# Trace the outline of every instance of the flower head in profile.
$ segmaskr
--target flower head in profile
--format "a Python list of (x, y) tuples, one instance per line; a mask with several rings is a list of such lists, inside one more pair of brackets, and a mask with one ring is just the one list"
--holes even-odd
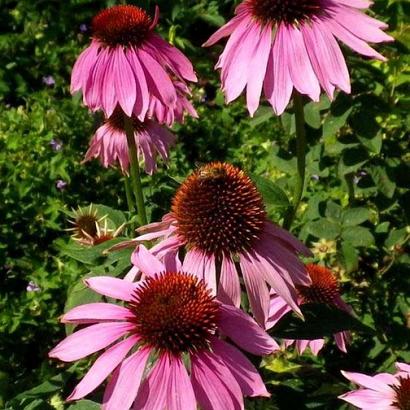
[[(71, 93), (82, 90), (84, 104), (94, 111), (102, 108), (107, 118), (112, 115), (117, 105), (130, 117), (134, 114), (140, 121), (144, 121), (154, 100), (159, 102), (164, 109), (173, 112), (180, 103), (181, 93), (180, 82), (184, 85), (186, 81), (196, 81), (196, 76), (191, 63), (180, 51), (165, 41), (153, 31), (158, 21), (158, 7), (153, 20), (142, 8), (131, 5), (116, 5), (102, 11), (94, 17), (91, 27), (92, 39), (90, 46), (84, 50), (75, 63), (71, 79)], [(185, 89), (182, 94), (187, 94)]]
[[(323, 266), (314, 264), (307, 264), (306, 268), (312, 283), (308, 286), (297, 286), (298, 298), (299, 304), (312, 303), (325, 304), (336, 307), (349, 313), (353, 312), (352, 308), (344, 302), (340, 295), (339, 285), (336, 279), (330, 270)], [(272, 328), (283, 316), (291, 310), (285, 300), (272, 290), (271, 294), (269, 318), (267, 324), (268, 329)], [(295, 344), (298, 353), (301, 354), (309, 347), (313, 354), (317, 355), (324, 345), (324, 339), (306, 340), (299, 339), (297, 340), (285, 339), (284, 342), (285, 347)], [(347, 352), (346, 346), (350, 339), (350, 333), (345, 331), (334, 334), (335, 343), (341, 351)]]
[(248, 110), (252, 116), (258, 108), (262, 91), (278, 116), (284, 111), (289, 102), (293, 88), (315, 101), (319, 100), (322, 87), (331, 99), (336, 88), (350, 93), (350, 79), (344, 57), (337, 42), (337, 39), (364, 56), (384, 60), (383, 56), (369, 46), (367, 42), (376, 43), (393, 40), (381, 30), (387, 28), (385, 24), (364, 14), (361, 9), (367, 9), (371, 2), (364, 0), (245, 0), (237, 7), (235, 17), (210, 37), (204, 46), (211, 46), (224, 37), (229, 36), (229, 40), (216, 66), (221, 69), (222, 88), (225, 93), (227, 102), (235, 101), (246, 87), (246, 94)]
[(394, 375), (387, 373), (381, 373), (374, 376), (370, 376), (360, 373), (342, 371), (342, 374), (349, 380), (359, 386), (359, 389), (344, 394), (338, 397), (347, 402), (360, 409), (395, 410), (408, 410), (410, 407), (410, 365), (398, 362), (396, 364), (397, 371)]
[(224, 338), (227, 337), (241, 349), (257, 355), (267, 355), (279, 347), (256, 323), (253, 319), (235, 307), (222, 304), (216, 300), (204, 282), (194, 275), (175, 269), (174, 265), (162, 264), (141, 245), (137, 263), (146, 278), (137, 283), (109, 277), (96, 277), (85, 280), (88, 286), (102, 295), (124, 301), (125, 306), (108, 303), (93, 303), (76, 307), (61, 317), (64, 323), (88, 325), (68, 336), (49, 353), (50, 357), (69, 362), (78, 360), (104, 349), (79, 384), (75, 388), (67, 400), (77, 400), (92, 392), (112, 373), (104, 393), (102, 410), (148, 409), (165, 410), (195, 410), (198, 404), (202, 409), (222, 409), (231, 410), (244, 409), (243, 396), (269, 396), (262, 379), (252, 364), (240, 350)]
[[(123, 172), (127, 174), (129, 167), (129, 153), (126, 133), (124, 125), (124, 117), (125, 115), (121, 109), (117, 108), (114, 112), (96, 132), (91, 140), (89, 148), (85, 156), (85, 162), (97, 157), (105, 168), (119, 164)], [(164, 161), (168, 161), (170, 147), (175, 143), (175, 136), (166, 128), (151, 120), (139, 121), (134, 115), (132, 118), (134, 137), (139, 157), (144, 160), (145, 170), (148, 174), (152, 174), (157, 168), (157, 156), (159, 155)]]
[(131, 243), (157, 239), (161, 240), (150, 250), (160, 258), (178, 260), (180, 250), (184, 250), (183, 270), (194, 274), (208, 283), (210, 287), (216, 289), (220, 300), (239, 307), (241, 299), (240, 274), (243, 279), (253, 313), (259, 323), (264, 326), (269, 310), (269, 287), (273, 288), (295, 311), (300, 312), (297, 301), (296, 285), (308, 286), (311, 282), (303, 264), (298, 258), (298, 254), (310, 255), (309, 250), (289, 233), (268, 220), (261, 195), (252, 181), (243, 171), (236, 167), (226, 163), (214, 162), (201, 167), (188, 177), (178, 190), (173, 198), (171, 212), (163, 217), (162, 222), (150, 224), (138, 230), (142, 235)]

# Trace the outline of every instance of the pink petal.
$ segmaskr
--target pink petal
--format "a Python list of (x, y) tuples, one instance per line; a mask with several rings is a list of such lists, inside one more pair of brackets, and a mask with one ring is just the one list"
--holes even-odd
[(344, 400), (353, 405), (363, 409), (369, 409), (371, 408), (379, 410), (393, 410), (397, 407), (393, 407), (392, 404), (394, 400), (394, 396), (392, 393), (391, 397), (385, 394), (371, 390), (365, 389), (359, 389), (359, 390), (347, 393), (338, 397), (343, 400)]
[(89, 326), (74, 333), (68, 336), (49, 352), (49, 357), (53, 358), (57, 358), (62, 361), (68, 362), (77, 360), (96, 352), (106, 347), (119, 338), (135, 328), (132, 323), (122, 322), (109, 322), (107, 323), (101, 323)]
[(315, 340), (311, 340), (309, 344), (309, 346), (312, 352), (315, 356), (317, 356), (319, 352), (323, 347), (325, 342), (324, 339), (317, 339)]
[(191, 359), (191, 379), (196, 398), (202, 410), (243, 410), (244, 406), (242, 393), (240, 387), (232, 374), (225, 365), (215, 354), (206, 351), (202, 351), (193, 355)]
[(241, 306), (240, 305), (241, 297), (241, 293), (239, 277), (234, 263), (230, 258), (224, 256), (222, 260), (221, 271), (220, 279), (218, 289), (218, 299), (225, 304), (231, 304), (237, 307)]
[(102, 383), (116, 367), (120, 364), (131, 349), (138, 341), (139, 337), (134, 335), (118, 343), (110, 348), (100, 355), (78, 385), (74, 389), (73, 391), (67, 399), (67, 401), (74, 400), (78, 400), (90, 393)]
[(306, 94), (314, 101), (319, 101), (320, 93), (320, 88), (318, 80), (314, 72), (306, 49), (301, 31), (293, 26), (288, 26), (284, 25), (283, 30), (284, 40), (286, 45), (287, 59), (290, 76), (295, 87), (301, 94)]
[(213, 45), (221, 39), (228, 36), (237, 28), (244, 18), (244, 16), (242, 15), (238, 15), (234, 17), (233, 17), (228, 23), (224, 25), (213, 34), (202, 46), (204, 47), (208, 47)]
[(410, 365), (405, 363), (398, 362), (397, 361), (395, 365), (397, 369), (401, 371), (410, 373)]
[(102, 106), (106, 116), (107, 117), (111, 116), (115, 109), (117, 105), (117, 95), (114, 84), (116, 75), (115, 70), (115, 60), (114, 53), (111, 49), (108, 52), (108, 59), (106, 65), (107, 65), (104, 76), (103, 80), (102, 89)]
[(190, 249), (186, 254), (183, 262), (182, 269), (184, 272), (196, 275), (199, 279), (204, 279), (204, 269), (206, 262), (206, 255), (201, 252), (194, 249)]
[(139, 245), (133, 253), (132, 256), (132, 263), (143, 273), (149, 276), (153, 276), (160, 273), (164, 272), (165, 268), (163, 264), (149, 251), (147, 249), (144, 245)]
[(164, 354), (162, 354), (158, 359), (154, 367), (141, 387), (134, 406), (134, 410), (168, 409), (171, 410), (196, 410), (196, 401), (191, 383), (184, 365), (180, 357)]
[(106, 388), (103, 399), (102, 410), (128, 410), (136, 398), (147, 361), (151, 351), (149, 348), (144, 348), (138, 350), (124, 361), (122, 363), (116, 370)]
[(259, 106), (262, 89), (265, 76), (272, 43), (272, 29), (270, 25), (266, 25), (259, 34), (260, 38), (249, 63), (251, 67), (248, 72), (247, 85), (247, 105), (251, 118), (253, 116)]
[(71, 76), (71, 82), (70, 91), (72, 94), (84, 87), (93, 65), (95, 64), (97, 58), (98, 46), (93, 41), (90, 46), (85, 49), (80, 55), (76, 61), (73, 68)]
[(359, 385), (359, 386), (380, 392), (385, 392), (389, 393), (393, 391), (390, 386), (374, 378), (374, 377), (359, 373), (351, 372), (341, 371), (344, 377), (345, 377), (352, 382)]
[(344, 4), (344, 5), (360, 9), (365, 9), (369, 8), (372, 3), (372, 1), (364, 0), (338, 0), (338, 2)]
[(136, 99), (136, 83), (133, 71), (127, 59), (122, 47), (117, 47), (114, 52), (114, 68), (116, 74), (114, 84), (119, 104), (124, 112), (129, 117), (131, 118)]
[(99, 277), (95, 277), (89, 278), (84, 280), (85, 284), (96, 292), (102, 295), (125, 301), (131, 301), (137, 285), (121, 279), (103, 276)]
[(266, 329), (270, 329), (287, 313), (292, 310), (291, 309), (288, 304), (283, 298), (278, 295), (274, 294), (275, 295), (271, 295), (269, 310), (269, 317), (266, 324)]
[(240, 264), (247, 292), (253, 315), (254, 315), (258, 323), (265, 327), (265, 323), (267, 319), (269, 311), (269, 301), (270, 301), (268, 288), (261, 271), (257, 269), (250, 259), (248, 255), (245, 254), (240, 256)]
[(63, 323), (84, 323), (84, 321), (91, 322), (98, 322), (104, 320), (123, 320), (132, 319), (135, 315), (128, 309), (121, 306), (109, 303), (91, 303), (83, 305), (74, 308), (62, 316), (61, 321)]
[(145, 74), (137, 54), (134, 49), (130, 48), (126, 52), (127, 58), (133, 70), (136, 81), (136, 89), (137, 87), (135, 104), (134, 108), (134, 112), (140, 121), (144, 121), (149, 107), (149, 94), (147, 82)]
[(347, 30), (342, 26), (335, 21), (327, 21), (325, 20), (321, 23), (326, 26), (329, 31), (333, 33), (334, 36), (351, 48), (360, 54), (377, 59), (382, 61), (386, 61), (386, 58), (372, 48), (364, 41), (360, 39)]
[(346, 334), (348, 334), (348, 332), (337, 332), (339, 333), (334, 334), (334, 338), (339, 349), (340, 350), (345, 353), (347, 353), (346, 342), (347, 342), (346, 338)]
[(256, 369), (250, 361), (237, 349), (231, 345), (223, 341), (213, 337), (212, 342), (212, 348), (215, 353), (223, 361), (235, 378), (241, 388), (243, 395), (252, 397), (259, 396), (270, 397), (269, 393), (266, 389), (264, 382)]
[(177, 99), (175, 87), (168, 75), (158, 62), (149, 54), (140, 48), (138, 51), (138, 57), (144, 70), (145, 77), (147, 81), (149, 91), (162, 101), (166, 105), (174, 107)]
[(280, 348), (275, 341), (248, 315), (236, 307), (227, 305), (221, 305), (220, 310), (220, 321), (219, 326), (220, 330), (242, 349), (256, 355), (267, 355)]
[(281, 23), (277, 30), (274, 42), (269, 59), (264, 86), (264, 92), (266, 97), (271, 104), (276, 114), (281, 115), (288, 105), (293, 89), (293, 84), (289, 72), (289, 63), (287, 58), (284, 27)]

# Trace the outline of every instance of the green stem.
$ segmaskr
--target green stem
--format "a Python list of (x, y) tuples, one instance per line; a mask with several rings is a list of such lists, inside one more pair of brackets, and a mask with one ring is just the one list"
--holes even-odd
[(141, 181), (141, 177), (138, 159), (137, 149), (135, 141), (133, 124), (131, 118), (124, 115), (124, 123), (127, 139), (129, 152), (131, 185), (135, 198), (137, 206), (138, 211), (139, 221), (141, 225), (147, 225), (147, 219), (144, 200), (143, 190)]
[(124, 181), (126, 196), (129, 212), (132, 213), (135, 211), (135, 206), (131, 187), (129, 177), (125, 175), (124, 177)]
[(292, 207), (285, 216), (283, 225), (285, 229), (289, 230), (291, 227), (296, 215), (303, 193), (305, 180), (306, 156), (306, 138), (305, 123), (303, 102), (302, 97), (299, 93), (295, 92), (293, 98), (293, 108), (295, 116), (296, 130), (297, 156), (297, 176), (293, 200)]

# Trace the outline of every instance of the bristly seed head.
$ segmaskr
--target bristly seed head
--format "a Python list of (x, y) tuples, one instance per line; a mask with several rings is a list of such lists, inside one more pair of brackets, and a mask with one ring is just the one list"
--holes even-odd
[(399, 376), (399, 383), (401, 383), (397, 386), (392, 386), (393, 390), (394, 390), (396, 395), (396, 399), (394, 403), (393, 403), (398, 409), (403, 410), (410, 410), (410, 376), (405, 377)]
[(306, 268), (312, 282), (311, 286), (297, 286), (298, 292), (302, 298), (304, 303), (322, 303), (332, 305), (337, 305), (336, 299), (339, 295), (339, 286), (337, 281), (329, 269), (325, 268), (324, 266), (313, 264), (307, 264)]
[(94, 17), (92, 21), (92, 29), (93, 37), (99, 40), (99, 42), (108, 47), (125, 46), (123, 47), (134, 46), (139, 46), (146, 39), (152, 28), (152, 20), (145, 10), (139, 7), (131, 5), (117, 5), (103, 10)]
[(195, 248), (207, 253), (215, 255), (237, 253), (251, 248), (255, 240), (259, 238), (263, 230), (266, 219), (266, 215), (262, 198), (251, 179), (240, 169), (226, 163), (215, 162), (203, 166), (186, 179), (177, 192), (172, 202), (172, 212), (177, 222), (177, 233), (186, 241), (188, 248)]
[(141, 337), (142, 343), (151, 346), (161, 352), (167, 352), (177, 355), (184, 353), (190, 353), (209, 348), (210, 338), (216, 331), (219, 312), (219, 305), (211, 294), (205, 283), (193, 275), (182, 273), (173, 273), (167, 272), (148, 278), (135, 292), (133, 300), (130, 304), (130, 308), (135, 314), (136, 333)]
[(247, 0), (252, 13), (255, 18), (265, 24), (272, 23), (276, 24), (283, 23), (293, 25), (301, 23), (310, 20), (313, 16), (317, 15), (323, 11), (322, 0)]

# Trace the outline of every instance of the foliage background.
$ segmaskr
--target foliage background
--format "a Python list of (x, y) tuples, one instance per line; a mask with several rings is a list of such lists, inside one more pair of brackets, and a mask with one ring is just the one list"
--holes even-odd
[[(47, 361), (46, 353), (65, 333), (58, 321), (69, 293), (68, 304), (74, 305), (87, 297), (79, 279), (89, 272), (119, 275), (127, 268), (127, 253), (104, 258), (94, 249), (85, 256), (91, 263), (83, 264), (84, 255), (69, 241), (67, 218), (71, 208), (101, 202), (124, 213), (108, 211), (112, 224), (117, 225), (128, 217), (121, 175), (115, 170), (104, 170), (96, 162), (80, 165), (90, 137), (101, 119), (86, 112), (78, 97), (69, 95), (70, 71), (76, 57), (89, 40), (88, 25), (93, 13), (115, 2), (82, 0), (56, 1), (0, 0), (0, 191), (0, 407), (11, 409), (61, 409), (67, 407), (63, 401), (88, 364), (69, 367)], [(310, 103), (305, 106), (309, 144), (306, 192), (293, 231), (316, 251), (316, 258), (331, 266), (340, 279), (344, 295), (362, 321), (377, 330), (374, 334), (355, 334), (348, 355), (341, 353), (330, 342), (317, 359), (308, 353), (299, 357), (292, 349), (262, 362), (262, 370), (273, 397), (269, 400), (249, 400), (248, 409), (328, 409), (347, 408), (335, 397), (349, 388), (338, 370), (345, 369), (368, 372), (389, 371), (396, 360), (409, 361), (410, 320), (408, 239), (409, 235), (409, 112), (410, 58), (408, 52), (410, 3), (398, 0), (377, 0), (371, 12), (388, 23), (397, 42), (379, 47), (389, 59), (387, 63), (367, 61), (346, 50), (353, 84), (351, 96), (339, 94), (332, 105), (324, 97), (319, 106)], [(232, 15), (235, 2), (231, 0), (162, 0), (159, 31), (191, 57), (200, 79), (192, 95), (201, 119), (174, 128), (179, 140), (169, 165), (152, 178), (144, 180), (152, 219), (158, 219), (166, 210), (178, 182), (200, 163), (218, 159), (231, 161), (255, 176), (262, 187), (271, 217), (279, 222), (286, 208), (295, 173), (294, 144), (294, 123), (291, 110), (280, 119), (274, 117), (268, 106), (262, 106), (252, 120), (248, 116), (242, 99), (226, 108), (219, 90), (219, 79), (213, 68), (222, 46), (206, 50), (200, 47), (212, 32)], [(95, 409), (92, 402), (84, 400), (70, 409)], [(35, 291), (26, 290), (31, 280), (40, 288)], [(53, 140), (63, 143), (59, 151), (53, 149)], [(61, 190), (56, 186), (58, 179), (68, 184)], [(55, 84), (47, 86), (47, 76), (52, 76)], [(148, 1), (132, 2), (144, 6)], [(132, 235), (128, 225), (124, 233)]]

